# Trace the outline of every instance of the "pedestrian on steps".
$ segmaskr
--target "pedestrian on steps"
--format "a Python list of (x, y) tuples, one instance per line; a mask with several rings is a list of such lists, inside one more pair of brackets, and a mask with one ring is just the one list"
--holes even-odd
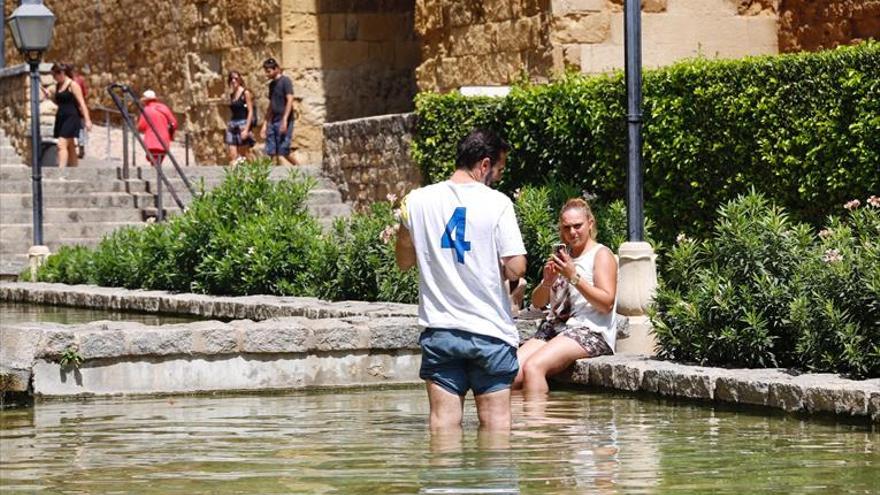
[[(138, 120), (138, 130), (143, 133), (144, 142), (148, 150), (147, 159), (149, 163), (155, 166), (161, 164), (170, 148), (171, 143), (178, 126), (177, 120), (168, 106), (158, 101), (155, 91), (147, 89), (141, 97), (144, 109)], [(149, 125), (147, 118), (152, 123), (155, 130)]]
[(87, 131), (91, 131), (92, 125), (88, 109), (85, 104), (81, 87), (65, 72), (69, 72), (65, 64), (55, 64), (51, 68), (52, 76), (56, 83), (54, 88), (48, 90), (41, 87), (44, 97), (51, 99), (57, 106), (53, 135), (57, 139), (58, 161), (59, 169), (67, 166), (74, 167), (78, 165), (78, 157), (75, 142), (84, 123)]
[(227, 81), (230, 89), (229, 98), (230, 118), (225, 135), (225, 142), (228, 147), (230, 165), (235, 165), (249, 157), (251, 149), (254, 145), (253, 131), (256, 121), (256, 115), (252, 92), (246, 88), (241, 74), (237, 71), (230, 71)]

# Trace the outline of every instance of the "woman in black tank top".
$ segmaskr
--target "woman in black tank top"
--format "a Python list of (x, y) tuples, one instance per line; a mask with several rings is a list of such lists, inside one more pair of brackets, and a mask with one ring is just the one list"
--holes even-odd
[(49, 91), (41, 87), (45, 96), (52, 99), (57, 105), (53, 136), (57, 139), (58, 161), (58, 167), (64, 167), (69, 166), (74, 167), (78, 165), (78, 158), (76, 150), (76, 140), (82, 127), (91, 130), (92, 125), (87, 107), (84, 100), (82, 91), (78, 84), (69, 77), (66, 66), (62, 64), (54, 64), (51, 69), (52, 75), (56, 82), (54, 90)]
[(236, 71), (230, 71), (228, 78), (228, 84), (230, 89), (229, 98), (229, 105), (231, 117), (225, 135), (225, 142), (228, 146), (229, 158), (232, 165), (249, 157), (251, 147), (255, 144), (252, 132), (255, 122), (255, 117), (252, 93), (245, 87), (243, 79), (240, 73)]

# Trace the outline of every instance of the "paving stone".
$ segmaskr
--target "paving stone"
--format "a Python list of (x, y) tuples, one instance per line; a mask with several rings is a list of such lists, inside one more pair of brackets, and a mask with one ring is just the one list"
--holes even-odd
[(146, 328), (131, 337), (130, 342), (131, 355), (136, 356), (143, 356), (186, 355), (193, 353), (193, 338), (192, 331), (183, 325), (178, 328), (166, 328), (170, 327), (177, 327), (177, 325), (168, 325), (159, 328), (151, 329)]
[(79, 354), (85, 359), (90, 359), (116, 357), (124, 356), (128, 354), (127, 344), (124, 331), (121, 329), (110, 330), (106, 328), (101, 330), (90, 330), (84, 331), (78, 334), (79, 342)]
[(273, 319), (257, 323), (243, 335), (242, 351), (249, 353), (279, 353), (302, 352), (308, 351), (308, 343), (311, 332), (303, 323), (294, 318), (285, 318), (283, 319)]

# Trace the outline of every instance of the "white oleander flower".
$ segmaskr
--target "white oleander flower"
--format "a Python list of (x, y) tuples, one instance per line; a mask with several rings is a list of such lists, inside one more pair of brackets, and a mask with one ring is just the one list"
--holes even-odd
[(843, 259), (842, 255), (839, 250), (835, 249), (830, 249), (824, 252), (823, 261), (827, 263), (834, 263), (842, 261)]
[(844, 204), (844, 208), (851, 211), (859, 207), (861, 203), (858, 199), (854, 199)]

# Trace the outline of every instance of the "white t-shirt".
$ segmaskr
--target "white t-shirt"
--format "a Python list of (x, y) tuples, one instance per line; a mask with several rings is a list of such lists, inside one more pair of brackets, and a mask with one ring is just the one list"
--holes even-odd
[(514, 346), (518, 345), (519, 336), (511, 315), (509, 297), (505, 288), (499, 258), (526, 254), (511, 200), (503, 194), (477, 182), (459, 184), (446, 181), (414, 190), (405, 198), (402, 208), (402, 222), (410, 232), (417, 256), (420, 283), (419, 298), (419, 324), (425, 327), (455, 329), (498, 338)]

